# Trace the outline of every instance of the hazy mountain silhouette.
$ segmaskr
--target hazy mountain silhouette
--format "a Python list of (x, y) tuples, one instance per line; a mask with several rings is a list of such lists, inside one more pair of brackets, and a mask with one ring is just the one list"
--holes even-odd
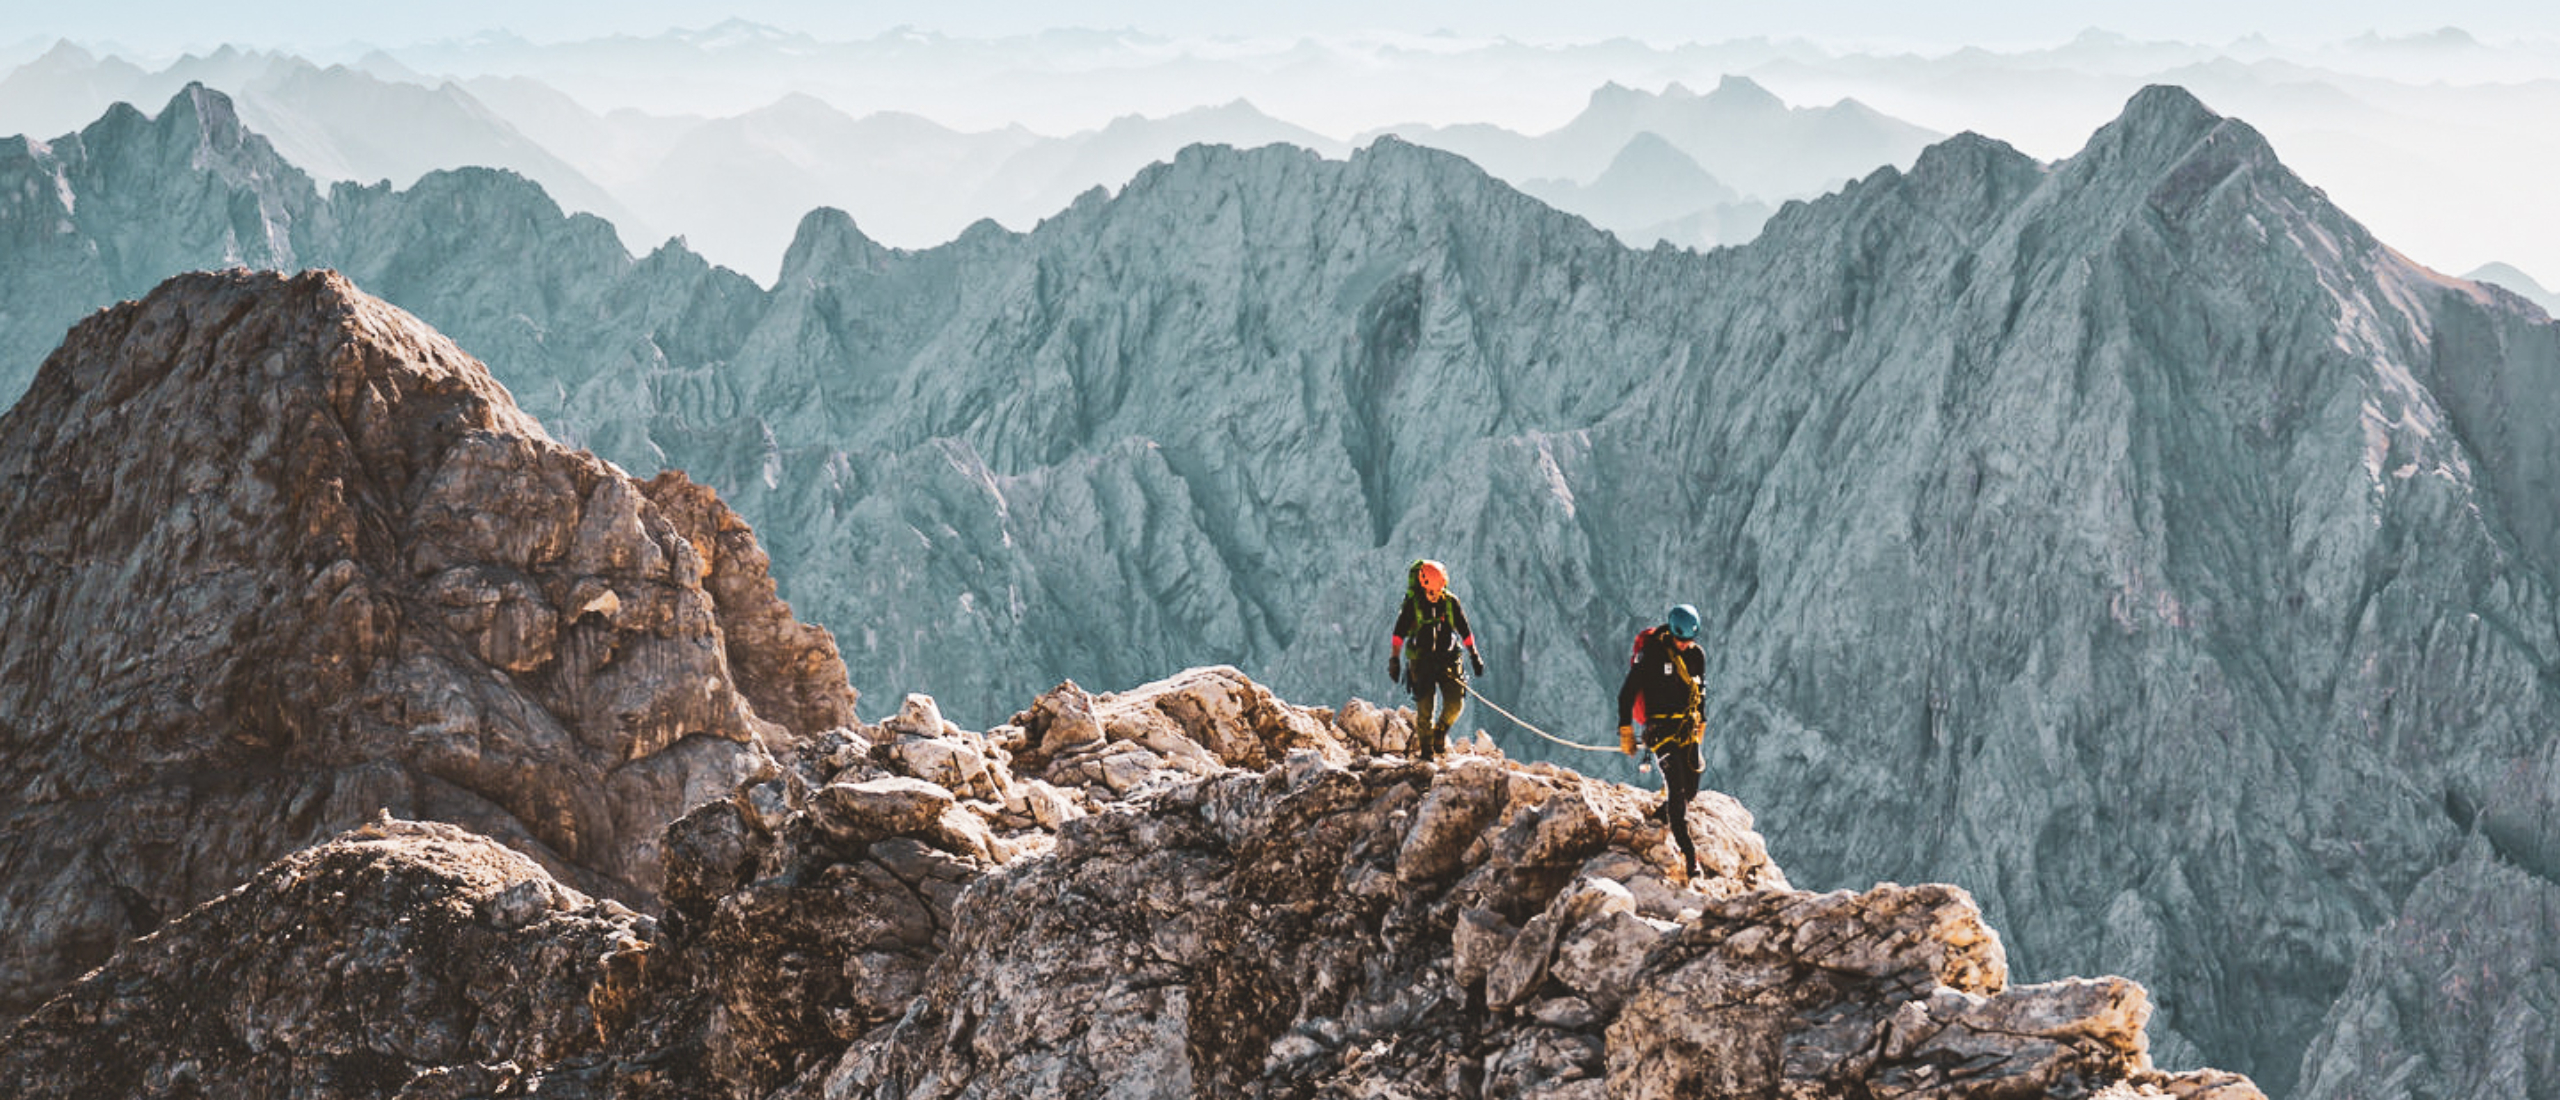
[(1791, 108), (1748, 77), (1726, 77), (1714, 91), (1701, 96), (1674, 82), (1658, 95), (1611, 84), (1594, 91), (1584, 111), (1558, 130), (1532, 137), (1490, 126), (1397, 126), (1384, 131), (1417, 143), (1459, 153), (1504, 180), (1555, 179), (1589, 182), (1600, 176), (1639, 134), (1652, 133), (1742, 195), (1770, 202), (1817, 195), (1886, 164), (1906, 165), (1937, 133), (1888, 118), (1851, 100), (1820, 108)]
[(2556, 294), (2510, 264), (2491, 263), (2466, 274), (2464, 278), (2479, 282), (2490, 283), (2514, 292), (2542, 307), (2546, 312), (2560, 315), (2560, 294)]
[(388, 182), (405, 187), (430, 170), (471, 166), (503, 168), (537, 179), (563, 206), (608, 218), (635, 243), (652, 240), (645, 217), (539, 144), (528, 139), (464, 90), (452, 84), (428, 85), (389, 80), (342, 66), (320, 67), (297, 57), (224, 47), (207, 56), (186, 56), (152, 73), (115, 58), (98, 59), (65, 42), (0, 81), (0, 131), (42, 139), (86, 125), (114, 103), (161, 104), (191, 83), (225, 90), (246, 122), (299, 169), (324, 181)]
[(1584, 186), (1561, 180), (1528, 180), (1519, 185), (1523, 191), (1562, 210), (1581, 214), (1633, 247), (1648, 247), (1659, 240), (1691, 248), (1743, 242), (1755, 235), (1773, 208), (1765, 203), (1745, 200), (1659, 136), (1646, 131), (1633, 138), (1599, 178)]

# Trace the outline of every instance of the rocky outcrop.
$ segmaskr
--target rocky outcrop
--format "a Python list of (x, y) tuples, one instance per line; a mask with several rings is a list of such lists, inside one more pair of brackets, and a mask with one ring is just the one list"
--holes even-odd
[[(2000, 942), (1962, 889), (1931, 885), (1816, 894), (1789, 889), (1740, 805), (1713, 793), (1687, 807), (1707, 872), (1684, 881), (1650, 794), (1465, 743), (1440, 766), (1405, 759), (1403, 716), (1359, 706), (1339, 712), (1290, 706), (1231, 668), (1202, 668), (1122, 693), (1095, 696), (1067, 683), (994, 730), (964, 731), (916, 695), (894, 717), (815, 738), (794, 767), (693, 811), (666, 832), (667, 910), (654, 921), (555, 884), (529, 861), (447, 827), (380, 822), (288, 859), (124, 952), (0, 1041), (0, 1066), (27, 1096), (126, 1095), (180, 1086), (208, 1098), (274, 1095), (821, 1098), (990, 1095), (1523, 1097), (2044, 1096), (2260, 1098), (2243, 1078), (2154, 1070), (2145, 1051), (2146, 993), (2123, 978), (2012, 986)], [(234, 991), (218, 1012), (190, 1003), (200, 981)]]
[(387, 811), (462, 824), (527, 851), (579, 891), (653, 905), (661, 828), (689, 807), (764, 773), (804, 735), (851, 721), (853, 696), (828, 634), (790, 619), (749, 531), (706, 490), (671, 476), (646, 484), (549, 438), (474, 361), (412, 318), (323, 271), (292, 277), (239, 272), (183, 277), (78, 326), (0, 427), (0, 541), (13, 565), (0, 579), (0, 780), (11, 794), (0, 845), (0, 1008), (18, 1014), (106, 956), (115, 945), (234, 885), (265, 862)]
[(15, 1026), (0, 1046), (0, 1069), (16, 1095), (59, 1097), (461, 1097), (494, 1095), (523, 1071), (593, 1053), (634, 1014), (652, 921), (614, 902), (595, 900), (562, 885), (517, 851), (450, 825), (384, 820), (279, 860), (236, 889), (129, 946), (111, 963)]

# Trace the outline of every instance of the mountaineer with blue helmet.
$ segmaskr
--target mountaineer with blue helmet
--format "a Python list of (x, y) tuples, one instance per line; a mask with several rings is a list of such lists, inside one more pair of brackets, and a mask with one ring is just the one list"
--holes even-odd
[(1698, 791), (1702, 768), (1704, 651), (1695, 642), (1701, 620), (1694, 606), (1682, 603), (1670, 609), (1662, 625), (1639, 633), (1617, 700), (1620, 750), (1632, 756), (1636, 750), (1635, 722), (1642, 721), (1644, 743), (1661, 765), (1666, 785), (1666, 799), (1660, 811), (1693, 879), (1700, 873), (1695, 848), (1688, 829), (1686, 808)]

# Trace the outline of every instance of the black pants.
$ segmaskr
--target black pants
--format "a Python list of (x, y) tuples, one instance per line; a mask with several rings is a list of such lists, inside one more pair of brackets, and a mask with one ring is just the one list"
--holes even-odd
[(1702, 774), (1702, 743), (1692, 719), (1646, 727), (1646, 737), (1662, 770), (1666, 786), (1666, 799), (1660, 811), (1671, 831), (1675, 844), (1689, 866), (1696, 866), (1696, 850), (1689, 831), (1686, 810), (1699, 790)]
[[(1414, 695), (1419, 758), (1425, 761), (1435, 759), (1446, 751), (1446, 735), (1462, 711), (1466, 693), (1465, 681), (1454, 674), (1413, 677), (1411, 684)], [(1438, 714), (1434, 713), (1435, 696), (1439, 705)]]

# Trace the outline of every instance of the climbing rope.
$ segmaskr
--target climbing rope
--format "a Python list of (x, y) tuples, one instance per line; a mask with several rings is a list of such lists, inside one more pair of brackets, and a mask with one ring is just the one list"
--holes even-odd
[(1621, 751), (1617, 745), (1596, 746), (1570, 741), (1557, 737), (1522, 719), (1483, 695), (1471, 693), (1472, 697), (1520, 727), (1553, 743), (1585, 751), (1616, 753)]

